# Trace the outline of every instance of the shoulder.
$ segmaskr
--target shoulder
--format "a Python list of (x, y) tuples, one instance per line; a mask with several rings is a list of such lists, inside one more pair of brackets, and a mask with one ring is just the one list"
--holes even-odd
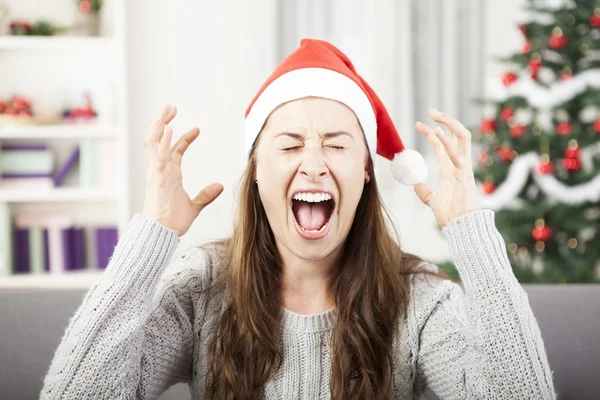
[(460, 303), (463, 295), (462, 288), (456, 283), (440, 274), (439, 269), (436, 265), (427, 261), (423, 261), (411, 276), (410, 281), (410, 298), (407, 311), (407, 316), (408, 322), (413, 324), (420, 330), (424, 325), (432, 313), (440, 306), (449, 302), (454, 303)]
[(156, 294), (156, 298), (161, 298), (167, 293), (172, 293), (179, 297), (196, 298), (212, 288), (218, 277), (222, 255), (222, 250), (220, 246), (215, 244), (208, 244), (200, 246), (188, 246), (175, 253), (160, 278)]

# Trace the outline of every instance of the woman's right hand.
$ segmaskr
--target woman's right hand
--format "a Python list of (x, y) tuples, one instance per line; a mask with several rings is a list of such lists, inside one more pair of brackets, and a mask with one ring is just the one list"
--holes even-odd
[(143, 211), (143, 215), (157, 221), (166, 227), (176, 231), (179, 236), (185, 234), (202, 209), (216, 199), (223, 190), (223, 185), (216, 183), (207, 186), (192, 199), (185, 191), (182, 184), (181, 162), (183, 155), (189, 146), (199, 136), (199, 128), (193, 128), (180, 138), (172, 148), (171, 141), (173, 133), (172, 127), (168, 125), (173, 119), (177, 112), (176, 108), (167, 104), (163, 108), (158, 118), (151, 126), (144, 143), (147, 168), (146, 190)]

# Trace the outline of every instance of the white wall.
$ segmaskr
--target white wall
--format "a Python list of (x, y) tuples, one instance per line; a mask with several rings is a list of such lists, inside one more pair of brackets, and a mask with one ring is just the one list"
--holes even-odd
[(227, 236), (232, 225), (233, 196), (242, 166), (241, 152), (244, 112), (253, 95), (271, 72), (275, 64), (275, 0), (220, 2), (148, 2), (140, 0), (129, 0), (128, 5), (129, 37), (129, 101), (130, 107), (132, 164), (130, 173), (132, 185), (132, 212), (142, 211), (145, 177), (143, 142), (148, 127), (163, 103), (168, 102), (178, 107), (179, 112), (174, 122), (175, 135), (173, 142), (191, 127), (199, 126), (202, 134), (189, 148), (183, 161), (184, 188), (193, 196), (207, 184), (216, 180), (225, 186), (225, 192), (208, 208), (203, 212), (182, 240), (182, 244), (203, 242), (207, 240)]
[[(243, 164), (241, 157), (243, 116), (247, 104), (276, 64), (276, 0), (265, 0), (225, 2), (159, 2), (128, 0), (129, 52), (129, 93), (132, 163), (130, 172), (132, 185), (132, 212), (140, 212), (143, 203), (145, 170), (142, 148), (147, 127), (162, 104), (167, 101), (179, 107), (179, 114), (174, 124), (176, 134), (180, 135), (193, 125), (201, 127), (201, 135), (188, 151), (183, 164), (184, 186), (192, 196), (209, 182), (218, 181), (225, 185), (225, 193), (204, 211), (182, 240), (182, 244), (197, 243), (227, 235), (231, 228), (234, 208), (234, 194)], [(433, 260), (448, 260), (448, 250), (437, 229), (431, 211), (416, 201), (411, 189), (400, 188), (393, 195), (387, 194), (385, 198), (399, 227), (404, 249)], [(485, 77), (498, 79), (505, 68), (492, 63), (491, 57), (520, 49), (523, 40), (515, 22), (522, 16), (520, 9), (525, 0), (506, 0), (502, 2), (485, 0), (484, 49)], [(385, 102), (388, 95), (382, 82), (375, 80), (373, 85)], [(383, 56), (388, 53), (381, 49), (373, 53)]]

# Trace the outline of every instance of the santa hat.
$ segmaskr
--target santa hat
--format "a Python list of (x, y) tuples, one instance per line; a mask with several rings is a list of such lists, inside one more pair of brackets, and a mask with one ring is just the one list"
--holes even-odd
[(246, 110), (245, 127), (245, 151), (248, 155), (267, 118), (274, 109), (286, 102), (310, 96), (325, 98), (339, 101), (353, 110), (363, 130), (371, 157), (374, 163), (376, 153), (392, 161), (392, 171), (395, 178), (403, 184), (410, 185), (423, 182), (428, 174), (423, 157), (418, 152), (405, 148), (390, 116), (379, 98), (373, 90), (357, 73), (349, 58), (333, 45), (325, 41), (312, 39), (302, 39), (299, 48), (284, 60), (262, 86)]

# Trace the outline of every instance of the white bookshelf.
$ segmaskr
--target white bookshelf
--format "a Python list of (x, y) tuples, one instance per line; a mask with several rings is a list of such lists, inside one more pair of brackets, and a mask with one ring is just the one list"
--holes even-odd
[(68, 125), (63, 124), (61, 125), (31, 126), (0, 126), (0, 140), (5, 139), (13, 139), (17, 138), (22, 139), (66, 139), (70, 138), (74, 139), (91, 138), (118, 138), (123, 136), (124, 127), (94, 124)]
[[(49, 143), (68, 153), (74, 142), (86, 139), (115, 140), (117, 152), (114, 157), (118, 173), (114, 187), (82, 188), (70, 185), (65, 187), (30, 189), (10, 189), (0, 187), (0, 202), (8, 204), (10, 210), (56, 210), (61, 213), (72, 211), (73, 221), (78, 225), (115, 225), (121, 236), (130, 218), (129, 206), (130, 202), (128, 171), (129, 162), (126, 50), (125, 2), (121, 0), (105, 0), (102, 15), (102, 32), (100, 37), (54, 36), (44, 37), (0, 35), (0, 100), (19, 93), (31, 99), (35, 109), (36, 100), (51, 102), (56, 93), (56, 108), (61, 107), (58, 98), (87, 88), (87, 84), (106, 91), (94, 99), (99, 115), (98, 122), (34, 126), (0, 126), (0, 143), (13, 142)], [(0, 290), (34, 288), (89, 288), (103, 272), (95, 267), (79, 271), (69, 271), (62, 274), (23, 274), (0, 276)], [(74, 11), (74, 0), (3, 0), (14, 11), (14, 19), (38, 20), (46, 18), (63, 26), (70, 24)]]
[(93, 285), (101, 276), (103, 270), (91, 270), (87, 270), (68, 272), (62, 275), (42, 274), (29, 274), (15, 275), (8, 278), (0, 279), (0, 290), (15, 289), (87, 289)]
[(0, 36), (0, 50), (91, 50), (105, 53), (111, 51), (117, 50), (118, 41), (112, 38), (90, 37), (79, 37), (61, 36), (39, 37), (17, 36)]
[(96, 189), (61, 188), (47, 189), (23, 189), (19, 190), (7, 189), (0, 189), (0, 202), (6, 202), (10, 203), (21, 202), (75, 202), (79, 203), (99, 201), (116, 201), (120, 200), (120, 193), (114, 190)]

